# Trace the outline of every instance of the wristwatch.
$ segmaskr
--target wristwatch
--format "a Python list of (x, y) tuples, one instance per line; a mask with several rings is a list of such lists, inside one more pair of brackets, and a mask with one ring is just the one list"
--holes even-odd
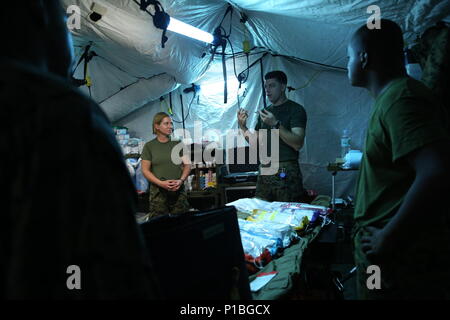
[(276, 124), (272, 126), (272, 129), (279, 129), (280, 128), (280, 124), (281, 124), (279, 120), (277, 120)]

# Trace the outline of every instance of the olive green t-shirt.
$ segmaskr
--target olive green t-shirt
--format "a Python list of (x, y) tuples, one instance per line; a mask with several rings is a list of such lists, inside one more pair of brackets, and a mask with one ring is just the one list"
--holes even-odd
[(358, 226), (372, 225), (378, 227), (383, 227), (398, 210), (415, 177), (414, 171), (406, 162), (405, 156), (418, 149), (435, 141), (449, 138), (447, 118), (443, 108), (434, 101), (431, 91), (420, 82), (410, 78), (404, 77), (393, 81), (385, 91), (376, 100), (371, 117), (369, 121), (361, 167), (357, 183), (356, 200), (354, 216)]
[[(145, 144), (141, 156), (142, 160), (147, 160), (151, 162), (151, 166), (150, 170), (158, 179), (163, 180), (175, 180), (180, 178), (182, 174), (182, 169), (181, 164), (175, 164), (172, 160), (171, 156), (173, 148), (178, 145), (183, 146), (182, 142), (174, 140), (175, 141), (170, 140), (165, 143), (159, 141), (155, 138)], [(183, 156), (183, 148), (180, 148), (179, 157)]]
[[(288, 130), (297, 127), (306, 129), (307, 119), (307, 115), (305, 110), (302, 105), (288, 99), (286, 102), (278, 106), (271, 105), (266, 108), (269, 112), (273, 113), (276, 119), (280, 121), (281, 125)], [(279, 141), (279, 161), (283, 161), (298, 160), (299, 151), (295, 150), (287, 144), (280, 138)], [(260, 115), (258, 116), (258, 120), (254, 130), (267, 129), (267, 156), (271, 155), (271, 141), (270, 137), (271, 131), (271, 127), (261, 121)]]

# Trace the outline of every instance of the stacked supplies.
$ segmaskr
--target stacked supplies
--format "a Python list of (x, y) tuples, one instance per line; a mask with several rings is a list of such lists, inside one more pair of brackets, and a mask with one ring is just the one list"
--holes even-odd
[(289, 225), (270, 222), (254, 222), (242, 219), (238, 219), (241, 233), (241, 238), (245, 239), (243, 242), (244, 252), (254, 257), (258, 257), (263, 253), (264, 249), (268, 249), (271, 255), (275, 255), (279, 249), (284, 248), (289, 246), (293, 240), (298, 239), (296, 232)]
[(124, 155), (133, 154), (141, 154), (145, 143), (142, 139), (138, 138), (133, 138), (129, 133), (128, 128), (119, 126), (114, 126), (113, 128), (115, 135), (116, 138), (121, 148)]
[(304, 230), (309, 224), (313, 220), (318, 216), (327, 214), (328, 208), (321, 206), (317, 206), (301, 203), (277, 202), (269, 202), (255, 198), (243, 198), (227, 204), (235, 206), (238, 211), (246, 215), (246, 219), (239, 219), (239, 225), (244, 252), (248, 270), (251, 274), (256, 272), (266, 264), (271, 261), (273, 256), (300, 238), (298, 232)]

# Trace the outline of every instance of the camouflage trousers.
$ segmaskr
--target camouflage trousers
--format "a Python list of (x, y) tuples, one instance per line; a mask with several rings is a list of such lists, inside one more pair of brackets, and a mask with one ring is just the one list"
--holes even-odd
[(306, 192), (303, 187), (302, 176), (298, 161), (289, 161), (285, 162), (280, 162), (277, 174), (271, 175), (261, 175), (261, 169), (257, 181), (255, 197), (268, 201), (293, 202), (300, 202), (304, 199)]
[(167, 214), (174, 214), (183, 213), (188, 211), (190, 207), (186, 193), (183, 184), (178, 191), (168, 191), (152, 184), (150, 187), (150, 194), (149, 198), (150, 202), (150, 207), (149, 218), (160, 215)]
[[(362, 229), (355, 234), (354, 241), (354, 258), (357, 269), (356, 274), (356, 283), (357, 299), (362, 300), (406, 300), (429, 299), (450, 299), (450, 259), (447, 235), (440, 231), (444, 228), (437, 227), (429, 230), (423, 234), (413, 238), (405, 247), (399, 248), (393, 257), (378, 263), (372, 263), (361, 249), (361, 238), (368, 233)], [(374, 266), (379, 267), (379, 288), (373, 286), (376, 282), (374, 277), (376, 272), (367, 267)]]

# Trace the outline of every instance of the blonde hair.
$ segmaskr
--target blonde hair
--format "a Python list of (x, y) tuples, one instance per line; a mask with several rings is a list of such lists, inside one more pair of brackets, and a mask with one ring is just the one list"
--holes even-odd
[(153, 134), (156, 134), (156, 130), (155, 125), (160, 125), (163, 119), (167, 117), (171, 118), (170, 117), (167, 113), (163, 112), (159, 112), (154, 116), (153, 120), (153, 124), (152, 128), (153, 130)]

